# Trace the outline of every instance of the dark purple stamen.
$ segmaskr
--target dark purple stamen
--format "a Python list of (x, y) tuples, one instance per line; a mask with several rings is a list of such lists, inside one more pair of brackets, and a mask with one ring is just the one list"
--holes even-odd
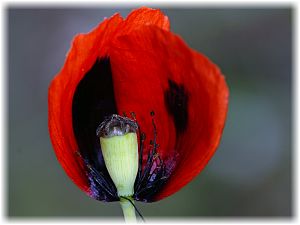
[[(91, 183), (91, 189), (93, 197), (99, 198), (99, 195), (102, 195), (101, 200), (113, 201), (117, 201), (119, 199), (117, 193), (117, 191), (113, 183), (103, 175), (103, 173), (97, 171), (88, 161), (88, 160), (83, 158), (79, 152), (76, 152), (79, 157), (83, 160), (85, 164), (88, 169), (88, 176)], [(100, 186), (100, 190), (98, 190), (99, 188)]]
[[(132, 196), (134, 200), (146, 202), (152, 202), (155, 196), (168, 179), (173, 169), (173, 161), (171, 158), (171, 163), (165, 163), (161, 158), (157, 150), (159, 146), (156, 142), (157, 140), (157, 131), (154, 119), (154, 112), (149, 113), (152, 117), (153, 135), (153, 140), (150, 140), (150, 150), (147, 157), (146, 163), (143, 167), (143, 154), (146, 137), (145, 133), (142, 132), (137, 122), (135, 114), (132, 111), (130, 114), (132, 119), (121, 117), (117, 115), (112, 115), (104, 120), (97, 129), (97, 136), (109, 136), (112, 123), (118, 123), (122, 129), (120, 130), (123, 132), (127, 131), (125, 126), (130, 125), (139, 135), (139, 164), (138, 171), (134, 186), (134, 195)], [(84, 162), (87, 169), (87, 175), (90, 181), (91, 191), (91, 196), (99, 200), (106, 201), (118, 201), (119, 199), (116, 188), (109, 175), (102, 173), (86, 158), (81, 155), (78, 151), (77, 154)], [(126, 116), (126, 113), (122, 114)]]
[(149, 151), (144, 171), (143, 168), (143, 162), (142, 158), (143, 154), (143, 147), (145, 139), (145, 135), (139, 129), (140, 135), (140, 160), (139, 164), (138, 175), (135, 182), (135, 188), (134, 199), (140, 201), (149, 202), (153, 201), (155, 195), (166, 182), (170, 174), (166, 169), (166, 165), (157, 152), (157, 148), (160, 146), (156, 143), (157, 131), (156, 126), (154, 120), (154, 113), (153, 111), (150, 113), (152, 117), (153, 132), (153, 136), (154, 134), (153, 140), (150, 141), (150, 146), (153, 148)]

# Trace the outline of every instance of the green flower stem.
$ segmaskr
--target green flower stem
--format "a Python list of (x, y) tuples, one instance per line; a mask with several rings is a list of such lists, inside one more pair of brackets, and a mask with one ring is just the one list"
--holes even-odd
[[(126, 223), (136, 223), (137, 221), (136, 217), (135, 210), (134, 206), (131, 204), (129, 200), (122, 198), (120, 198), (120, 202), (123, 212), (124, 218)], [(126, 197), (129, 198), (133, 203), (133, 199), (130, 197)]]

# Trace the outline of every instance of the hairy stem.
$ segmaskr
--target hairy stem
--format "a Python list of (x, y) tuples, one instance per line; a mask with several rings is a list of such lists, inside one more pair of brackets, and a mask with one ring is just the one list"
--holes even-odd
[[(137, 221), (136, 217), (135, 210), (134, 206), (132, 205), (130, 201), (124, 198), (120, 198), (120, 202), (124, 217), (126, 223), (136, 223)], [(133, 199), (129, 197), (127, 198), (130, 199), (133, 203)]]

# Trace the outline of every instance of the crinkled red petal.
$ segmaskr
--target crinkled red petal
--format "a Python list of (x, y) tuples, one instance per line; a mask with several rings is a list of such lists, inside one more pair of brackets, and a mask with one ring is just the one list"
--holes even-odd
[(89, 192), (89, 185), (83, 165), (82, 159), (77, 156), (78, 147), (74, 136), (72, 122), (72, 101), (75, 90), (78, 84), (85, 74), (92, 66), (99, 54), (106, 54), (107, 49), (106, 44), (114, 33), (116, 28), (122, 19), (119, 15), (115, 15), (110, 19), (105, 21), (94, 30), (87, 34), (81, 34), (76, 36), (73, 42), (72, 48), (68, 54), (65, 64), (61, 71), (52, 82), (49, 88), (48, 105), (49, 109), (49, 129), (51, 139), (57, 158), (69, 177), (73, 180), (75, 184), (85, 192)]
[[(78, 148), (74, 135), (72, 124), (72, 99), (77, 86), (83, 77), (99, 57), (109, 56), (113, 74), (115, 96), (119, 113), (134, 111), (142, 128), (150, 139), (152, 134), (152, 125), (149, 116), (150, 111), (155, 111), (158, 134), (159, 152), (164, 159), (174, 155), (178, 155), (176, 168), (168, 182), (158, 194), (156, 201), (172, 194), (180, 189), (192, 179), (202, 170), (214, 153), (219, 143), (226, 116), (228, 100), (228, 90), (224, 78), (218, 68), (204, 56), (188, 48), (179, 37), (169, 32), (169, 21), (160, 11), (146, 8), (142, 8), (131, 13), (124, 22), (118, 14), (106, 20), (90, 33), (78, 35), (74, 41), (63, 68), (53, 81), (49, 89), (49, 127), (51, 139), (58, 159), (68, 175), (82, 190), (89, 193), (89, 184), (83, 166), (83, 162), (76, 155)], [(187, 120), (184, 129), (179, 129), (166, 103), (166, 93), (170, 87), (170, 81), (182, 87), (188, 97), (187, 106)]]
[(142, 8), (132, 12), (125, 21), (117, 14), (109, 19), (104, 20), (101, 24), (88, 34), (80, 34), (76, 36), (69, 52), (65, 63), (61, 71), (56, 75), (49, 88), (48, 104), (49, 120), (49, 128), (50, 136), (57, 158), (68, 175), (81, 190), (89, 193), (89, 185), (84, 168), (82, 160), (76, 153), (78, 148), (74, 134), (72, 123), (72, 102), (75, 90), (81, 80), (93, 65), (98, 58), (108, 56), (111, 41), (120, 34), (126, 34), (145, 25), (154, 25), (165, 30), (169, 30), (169, 23), (167, 17), (163, 15), (160, 11), (147, 8)]
[[(192, 50), (176, 35), (153, 26), (144, 26), (134, 32), (118, 37), (113, 43), (109, 52), (111, 60), (117, 106), (120, 112), (134, 111), (142, 129), (145, 129), (147, 135), (151, 137), (152, 131), (152, 125), (148, 114), (154, 109), (158, 135), (157, 140), (160, 146), (159, 153), (164, 159), (177, 153), (177, 165), (169, 180), (156, 197), (159, 200), (176, 192), (194, 178), (206, 165), (218, 146), (225, 121), (228, 102), (228, 89), (223, 76), (217, 66), (204, 56)], [(165, 94), (170, 87), (170, 81), (183, 87), (188, 97), (187, 106), (187, 123), (183, 130), (179, 130), (174, 120), (174, 115), (170, 114), (166, 103)]]

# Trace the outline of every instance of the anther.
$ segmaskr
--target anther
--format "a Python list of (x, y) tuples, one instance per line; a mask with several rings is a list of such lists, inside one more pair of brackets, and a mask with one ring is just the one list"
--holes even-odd
[(156, 153), (153, 155), (153, 159), (155, 159), (159, 157), (159, 155), (160, 154)]
[(134, 112), (130, 112), (131, 116), (135, 121), (136, 119), (136, 114)]
[(141, 133), (141, 140), (145, 140), (146, 136), (145, 133)]

